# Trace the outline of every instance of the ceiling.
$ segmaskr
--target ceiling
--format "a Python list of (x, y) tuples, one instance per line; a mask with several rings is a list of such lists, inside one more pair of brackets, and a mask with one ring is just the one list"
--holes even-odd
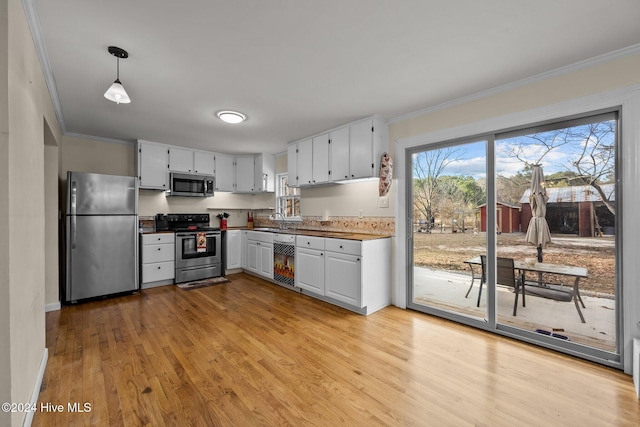
[[(27, 7), (34, 6), (38, 19), (33, 36), (46, 52), (45, 74), (53, 85), (65, 133), (129, 141), (141, 139), (232, 154), (285, 151), (287, 143), (374, 114), (390, 119), (494, 88), (637, 44), (640, 40), (640, 2), (636, 0), (541, 0), (528, 2), (508, 0), (339, 0), (273, 0), (269, 1), (167, 0), (22, 0)], [(116, 105), (102, 96), (116, 76), (116, 59), (106, 51), (111, 44), (129, 51), (129, 58), (120, 61), (120, 79), (133, 102)], [(219, 121), (216, 111), (233, 108), (246, 114), (249, 120), (236, 126)]]

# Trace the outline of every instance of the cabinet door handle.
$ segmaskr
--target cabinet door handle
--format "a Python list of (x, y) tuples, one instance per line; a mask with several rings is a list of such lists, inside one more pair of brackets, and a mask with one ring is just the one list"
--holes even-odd
[(338, 247), (341, 249), (343, 249), (343, 246), (341, 245)]
[(157, 248), (158, 251), (161, 251), (161, 248)]
[(360, 260), (360, 258), (357, 258), (358, 263)]
[(157, 269), (161, 269), (161, 266), (158, 266)]

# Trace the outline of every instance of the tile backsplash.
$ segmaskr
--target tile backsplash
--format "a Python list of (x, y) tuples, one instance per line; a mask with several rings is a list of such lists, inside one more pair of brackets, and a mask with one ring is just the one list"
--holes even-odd
[[(303, 229), (323, 231), (346, 232), (386, 235), (390, 236), (395, 234), (395, 218), (391, 217), (365, 217), (361, 218), (352, 216), (333, 216), (325, 220), (320, 216), (304, 216), (302, 223), (289, 223), (299, 229)], [(277, 227), (279, 222), (274, 221), (265, 216), (255, 216), (254, 221), (255, 227)]]

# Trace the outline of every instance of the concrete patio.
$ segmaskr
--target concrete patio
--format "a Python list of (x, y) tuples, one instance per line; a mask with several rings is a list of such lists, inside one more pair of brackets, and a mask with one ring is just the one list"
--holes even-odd
[[(518, 300), (517, 317), (512, 316), (514, 293), (506, 288), (498, 286), (498, 321), (521, 329), (533, 331), (540, 329), (568, 337), (572, 341), (608, 351), (615, 351), (615, 300), (607, 298), (586, 295), (582, 292), (582, 299), (586, 308), (580, 307), (587, 323), (582, 323), (573, 302), (563, 302), (527, 295), (526, 300), (526, 307), (522, 307), (521, 296)], [(476, 307), (480, 280), (475, 280), (474, 286), (466, 299), (465, 295), (471, 283), (470, 273), (464, 273), (435, 270), (424, 267), (414, 267), (414, 302), (481, 318), (486, 318), (486, 286), (484, 286), (480, 303), (480, 307)]]

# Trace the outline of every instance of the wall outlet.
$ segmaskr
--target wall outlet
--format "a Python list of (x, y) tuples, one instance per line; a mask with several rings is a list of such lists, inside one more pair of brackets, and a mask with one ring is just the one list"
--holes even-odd
[(359, 210), (359, 214), (358, 216), (359, 218), (363, 218), (363, 210)]
[(387, 197), (379, 197), (378, 203), (378, 207), (381, 208), (388, 208), (389, 206), (389, 198)]

